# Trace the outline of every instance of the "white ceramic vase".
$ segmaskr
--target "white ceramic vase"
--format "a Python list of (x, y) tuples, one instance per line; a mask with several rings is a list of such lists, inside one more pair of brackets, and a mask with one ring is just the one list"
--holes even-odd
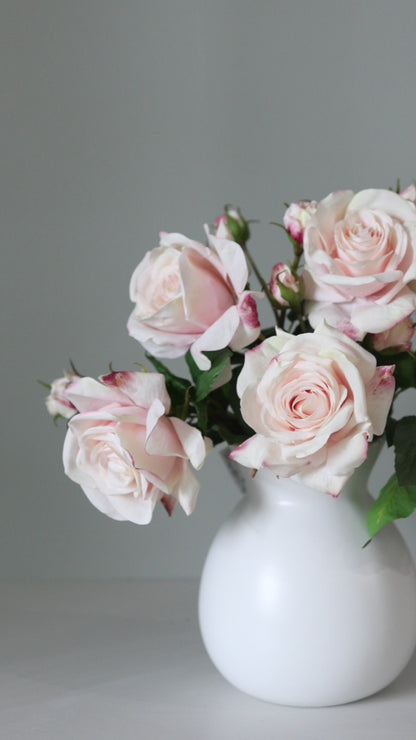
[(210, 548), (201, 578), (199, 604), (200, 630), (208, 653), (220, 673), (237, 688), (266, 701), (295, 706), (328, 706), (354, 701), (379, 691), (395, 679), (409, 661), (416, 643), (416, 572), (410, 553), (396, 527), (389, 524), (364, 548), (367, 538), (366, 519), (372, 500), (367, 490), (367, 481), (371, 466), (370, 459), (356, 471), (337, 499), (284, 479), (277, 480), (268, 470), (259, 471), (253, 480), (246, 474), (246, 492), (229, 518), (220, 529)]

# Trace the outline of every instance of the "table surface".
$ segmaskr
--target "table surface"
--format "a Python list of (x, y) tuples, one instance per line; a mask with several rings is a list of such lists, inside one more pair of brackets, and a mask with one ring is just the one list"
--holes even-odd
[(81, 740), (85, 738), (157, 740), (161, 738), (186, 740), (225, 739), (342, 740), (349, 738), (371, 740), (414, 740), (416, 731), (416, 654), (402, 674), (391, 686), (374, 696), (356, 703), (332, 708), (300, 709), (269, 704), (252, 698), (233, 688), (216, 671), (206, 654), (199, 635), (197, 620), (197, 600), (198, 584), (194, 581), (148, 581), (144, 580), (2, 583), (2, 605), (0, 617), (0, 740)]

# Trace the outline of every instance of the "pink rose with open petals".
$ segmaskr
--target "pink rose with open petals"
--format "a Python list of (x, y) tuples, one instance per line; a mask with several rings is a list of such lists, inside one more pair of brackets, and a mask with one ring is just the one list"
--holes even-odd
[(248, 269), (244, 252), (237, 243), (208, 234), (209, 248), (182, 235), (162, 233), (160, 246), (148, 252), (133, 273), (130, 284), (130, 298), (136, 304), (127, 324), (128, 332), (142, 344), (147, 351), (156, 356), (172, 358), (182, 356), (190, 349), (193, 357), (199, 368), (203, 370), (210, 368), (210, 361), (203, 352), (222, 349), (229, 346), (234, 350), (239, 350), (251, 344), (259, 335), (260, 329), (254, 298), (261, 295), (247, 290)]
[(199, 483), (190, 469), (190, 463), (199, 470), (210, 448), (210, 441), (203, 438), (199, 431), (180, 419), (166, 416), (170, 408), (170, 399), (166, 390), (164, 377), (158, 373), (118, 372), (102, 377), (101, 382), (87, 377), (76, 380), (66, 392), (79, 412), (69, 422), (63, 453), (64, 468), (67, 475), (81, 486), (91, 503), (103, 513), (114, 519), (131, 521), (138, 524), (147, 524), (151, 519), (156, 502), (161, 501), (170, 514), (178, 501), (188, 515), (193, 511), (199, 489)]
[(337, 496), (352, 473), (367, 458), (368, 444), (372, 438), (383, 433), (395, 386), (393, 374), (394, 366), (377, 367), (375, 357), (344, 334), (322, 323), (314, 333), (292, 335), (280, 330), (255, 348), (246, 352), (244, 365), (237, 384), (243, 418), (257, 432), (231, 453), (231, 458), (245, 466), (254, 468), (267, 467), (278, 476), (291, 478), (313, 488)]
[(379, 333), (387, 330), (411, 314), (416, 306), (416, 205), (409, 200), (391, 191), (370, 189), (355, 194), (349, 190), (332, 193), (321, 202), (306, 228), (304, 235), (304, 253), (306, 268), (304, 273), (306, 308), (311, 326), (316, 327), (323, 318), (330, 324), (359, 341), (367, 333)]

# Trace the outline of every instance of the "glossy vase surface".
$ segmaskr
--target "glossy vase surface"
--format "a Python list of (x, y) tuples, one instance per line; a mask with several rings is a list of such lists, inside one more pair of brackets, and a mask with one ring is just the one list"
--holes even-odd
[(371, 463), (369, 459), (354, 474), (337, 499), (285, 479), (278, 480), (267, 470), (259, 471), (253, 480), (245, 474), (246, 492), (213, 541), (201, 577), (199, 604), (200, 630), (208, 653), (216, 667), (230, 683), (250, 695), (279, 704), (299, 706), (328, 706), (354, 701), (379, 691), (395, 679), (409, 661), (416, 643), (416, 572), (410, 552), (396, 527), (390, 524), (363, 548), (368, 539), (366, 520), (372, 500), (366, 488)]

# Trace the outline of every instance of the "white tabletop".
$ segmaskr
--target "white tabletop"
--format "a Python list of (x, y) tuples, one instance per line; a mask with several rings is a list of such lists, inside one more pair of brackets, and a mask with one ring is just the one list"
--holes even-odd
[(193, 740), (216, 739), (343, 740), (347, 738), (357, 740), (414, 740), (416, 733), (416, 655), (394, 684), (377, 695), (353, 704), (325, 709), (297, 709), (268, 704), (249, 697), (230, 686), (217, 672), (208, 659), (200, 639), (197, 623), (197, 583), (192, 581), (119, 581), (2, 583), (2, 605), (0, 619), (0, 740), (81, 740), (85, 738), (158, 740), (159, 738)]

